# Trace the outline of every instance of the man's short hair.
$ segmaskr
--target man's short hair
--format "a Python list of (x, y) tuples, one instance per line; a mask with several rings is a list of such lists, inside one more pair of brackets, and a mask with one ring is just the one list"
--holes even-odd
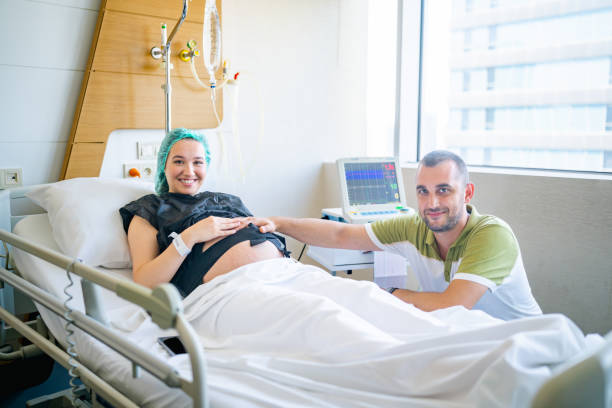
[(419, 166), (432, 167), (436, 166), (442, 162), (450, 160), (454, 162), (462, 178), (465, 185), (469, 184), (469, 175), (466, 164), (461, 157), (454, 153), (450, 151), (442, 150), (434, 150), (425, 155), (419, 162)]

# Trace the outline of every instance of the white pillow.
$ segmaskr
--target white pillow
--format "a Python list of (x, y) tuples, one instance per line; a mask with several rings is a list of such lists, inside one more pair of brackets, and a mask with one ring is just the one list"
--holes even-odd
[(126, 234), (123, 228), (122, 220), (118, 210), (126, 204), (143, 196), (154, 192), (154, 184), (137, 180), (123, 179), (77, 178), (40, 186), (28, 192), (26, 196), (47, 211), (54, 238), (63, 253), (71, 257), (78, 258), (90, 266), (102, 266), (110, 268), (126, 268), (131, 266), (131, 261)]

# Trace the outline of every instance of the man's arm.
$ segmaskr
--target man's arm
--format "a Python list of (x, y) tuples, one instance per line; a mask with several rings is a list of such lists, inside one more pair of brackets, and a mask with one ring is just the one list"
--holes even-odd
[(278, 232), (292, 237), (302, 242), (318, 246), (333, 248), (368, 250), (381, 250), (372, 242), (367, 233), (364, 225), (352, 224), (326, 220), (310, 218), (270, 217), (268, 218), (249, 218), (248, 221), (259, 227), (261, 232)]
[(487, 290), (486, 286), (468, 280), (460, 279), (453, 279), (445, 291), (440, 293), (436, 292), (417, 292), (405, 289), (397, 289), (392, 293), (398, 298), (412, 304), (419, 309), (426, 311), (431, 311), (448, 307), (460, 305), (470, 309), (474, 306)]

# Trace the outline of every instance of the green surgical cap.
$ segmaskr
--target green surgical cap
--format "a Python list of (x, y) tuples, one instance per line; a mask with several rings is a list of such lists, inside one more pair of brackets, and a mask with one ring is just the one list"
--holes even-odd
[(204, 135), (199, 134), (192, 130), (182, 128), (172, 129), (166, 136), (161, 143), (158, 155), (156, 180), (155, 185), (156, 193), (160, 195), (169, 191), (168, 183), (165, 174), (165, 168), (168, 155), (173, 145), (180, 140), (189, 138), (200, 142), (204, 148), (207, 167), (209, 166), (211, 160), (209, 147), (206, 139)]

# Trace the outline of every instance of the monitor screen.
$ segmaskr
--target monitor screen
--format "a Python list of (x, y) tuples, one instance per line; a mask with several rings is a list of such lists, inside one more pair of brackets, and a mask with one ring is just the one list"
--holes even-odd
[(385, 161), (383, 162), (348, 162), (344, 163), (346, 186), (348, 195), (349, 205), (354, 206), (395, 203), (400, 204), (400, 192), (398, 186), (398, 180), (395, 161)]

